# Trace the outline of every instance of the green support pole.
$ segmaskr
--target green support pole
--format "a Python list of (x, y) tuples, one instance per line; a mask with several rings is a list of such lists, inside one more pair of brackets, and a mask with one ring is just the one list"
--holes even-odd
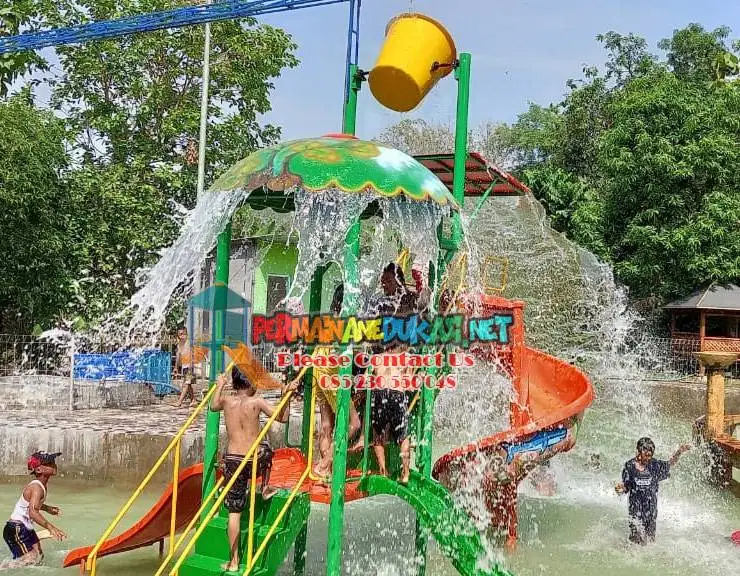
[(458, 65), (455, 70), (455, 77), (458, 83), (454, 156), (455, 162), (453, 178), (453, 194), (461, 208), (464, 204), (465, 196), (465, 184), (469, 115), (470, 79), (471, 54), (461, 52)]
[[(455, 77), (458, 83), (458, 91), (456, 119), (453, 184), (453, 194), (461, 209), (464, 207), (469, 113), (470, 77), (471, 54), (461, 52), (455, 72)], [(433, 423), (435, 396), (435, 389), (424, 387), (421, 392), (419, 411), (421, 433), (417, 457), (417, 466), (424, 477), (431, 477), (432, 465)], [(462, 228), (459, 212), (452, 215), (451, 235), (448, 239), (441, 234), (441, 227), (438, 233), (440, 240), (440, 248), (448, 251), (443, 260), (440, 255), (440, 271), (450, 261), (458, 249), (462, 240)], [(428, 532), (417, 516), (415, 531), (415, 542), (418, 565), (417, 576), (424, 576), (426, 569), (426, 557), (428, 538)], [(437, 378), (441, 373), (436, 370), (429, 370), (430, 375)]]
[[(337, 392), (337, 411), (335, 416), (334, 449), (328, 531), (327, 558), (327, 576), (342, 576), (343, 523), (345, 496), (349, 417), (349, 405), (351, 401), (351, 390), (342, 386)], [(359, 256), (360, 222), (356, 221), (350, 228), (347, 235), (344, 258), (345, 284), (343, 311), (344, 315), (354, 314), (357, 308), (357, 290), (359, 283), (358, 260)], [(357, 104), (357, 95), (361, 88), (363, 77), (356, 65), (351, 65), (350, 70), (350, 87), (344, 113), (343, 126), (343, 133), (354, 135), (356, 128)], [(340, 376), (352, 375), (352, 369), (349, 367), (340, 369)]]
[(307, 535), (308, 525), (304, 524), (297, 536), (294, 545), (294, 576), (303, 576), (305, 571), (307, 542)]
[(480, 210), (487, 199), (493, 190), (495, 184), (491, 184), (487, 189), (478, 202), (470, 218), (469, 225), (473, 223), (477, 217)]
[[(310, 430), (311, 418), (306, 416), (311, 416), (311, 400), (313, 384), (313, 369), (308, 369), (303, 379), (304, 385), (304, 391), (303, 412), (301, 442), (301, 449), (305, 456), (308, 454), (308, 447), (310, 439)], [(321, 310), (321, 305), (323, 278), (327, 267), (320, 266), (315, 272), (312, 278), (309, 297), (309, 314), (318, 314)]]
[[(419, 440), (419, 450), (420, 458), (417, 459), (417, 465), (421, 474), (428, 478), (431, 478), (432, 466), (433, 423), (434, 411), (435, 391), (433, 388), (424, 386), (421, 391), (420, 405), (421, 411), (421, 434)], [(428, 370), (428, 374), (434, 378), (438, 377), (439, 373), (436, 369)]]
[[(337, 411), (335, 417), (333, 468), (331, 486), (331, 497), (329, 515), (327, 555), (327, 576), (342, 576), (343, 521), (345, 497), (349, 418), (349, 408), (351, 400), (351, 390), (347, 387), (341, 387), (337, 394)], [(359, 281), (358, 261), (359, 255), (360, 221), (353, 224), (348, 233), (346, 243), (344, 260), (345, 282), (344, 305), (344, 315), (353, 315), (357, 309), (357, 292)], [(351, 366), (340, 369), (340, 376), (352, 376), (352, 369)]]
[[(461, 208), (464, 206), (465, 196), (465, 185), (469, 115), (470, 77), (471, 59), (470, 53), (461, 53), (455, 71), (455, 77), (458, 83), (454, 157), (455, 163), (453, 175), (453, 195)], [(456, 213), (451, 216), (451, 232), (450, 237), (445, 237), (442, 233), (441, 225), (438, 234), (440, 240), (440, 248), (447, 250), (457, 250), (462, 240), (462, 230), (460, 214)]]
[[(214, 299), (212, 311), (212, 326), (210, 348), (210, 363), (209, 386), (214, 386), (216, 379), (223, 368), (224, 353), (223, 348), (229, 272), (229, 264), (231, 237), (231, 224), (229, 223), (223, 232), (219, 235), (217, 243), (215, 281)], [(220, 413), (211, 411), (209, 406), (206, 421), (205, 446), (204, 451), (204, 472), (202, 488), (202, 498), (205, 499), (214, 486), (219, 441)]]
[(358, 96), (363, 80), (363, 76), (356, 64), (350, 65), (350, 77), (349, 75), (350, 88), (348, 92), (348, 99), (345, 104), (342, 130), (344, 134), (356, 135), (356, 124)]

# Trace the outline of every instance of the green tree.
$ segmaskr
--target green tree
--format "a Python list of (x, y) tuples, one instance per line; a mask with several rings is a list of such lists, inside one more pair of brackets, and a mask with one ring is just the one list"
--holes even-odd
[(70, 222), (68, 217), (71, 212), (69, 192), (62, 175), (68, 164), (65, 146), (67, 136), (62, 122), (49, 113), (38, 111), (23, 98), (15, 97), (0, 106), (0, 174), (0, 251), (3, 255), (0, 264), (0, 331), (28, 330), (37, 322), (50, 322), (65, 305), (69, 296), (70, 281), (74, 273), (74, 260), (71, 254)]
[(527, 167), (522, 173), (522, 177), (548, 213), (551, 226), (556, 230), (567, 234), (571, 240), (586, 248), (603, 259), (609, 259), (609, 251), (604, 242), (603, 217), (603, 202), (597, 190), (585, 179), (563, 169), (547, 164)]
[(530, 103), (527, 111), (520, 114), (508, 132), (507, 137), (514, 165), (519, 168), (553, 161), (559, 150), (563, 119), (560, 107), (555, 105), (544, 107)]
[[(7, 96), (11, 84), (22, 75), (33, 70), (46, 68), (43, 60), (34, 51), (19, 51), (0, 55), (0, 97)], [(29, 24), (29, 5), (32, 0), (15, 0), (9, 5), (0, 7), (0, 36), (11, 36), (19, 34), (24, 25)]]
[[(73, 163), (62, 178), (69, 199), (57, 217), (69, 222), (72, 252), (65, 264), (70, 276), (66, 302), (50, 301), (49, 309), (68, 317), (77, 315), (93, 321), (115, 311), (135, 291), (134, 278), (138, 268), (152, 264), (161, 248), (171, 243), (178, 231), (175, 222), (182, 207), (191, 208), (195, 204), (204, 27), (192, 26), (56, 48), (59, 64), (43, 78), (52, 88), (51, 106), (62, 116), (70, 134)], [(260, 116), (270, 110), (269, 92), (283, 68), (297, 66), (294, 41), (284, 31), (247, 19), (214, 23), (211, 28), (210, 94), (206, 184), (217, 174), (258, 147), (275, 143), (281, 134), (278, 127), (259, 123)], [(54, 28), (154, 11), (193, 2), (182, 0), (13, 0), (12, 7), (26, 18), (29, 27)], [(48, 313), (38, 320), (48, 320)]]
[[(455, 145), (455, 134), (449, 125), (430, 123), (422, 119), (405, 119), (384, 129), (376, 138), (378, 142), (413, 155), (453, 153)], [(488, 122), (482, 124), (474, 130), (470, 130), (468, 136), (468, 149), (481, 153), (488, 161), (501, 166), (506, 166), (512, 162), (511, 154), (515, 150), (511, 141), (511, 130), (506, 124)]]
[(730, 28), (725, 26), (716, 29), (710, 32), (706, 31), (700, 24), (692, 23), (685, 28), (674, 31), (672, 38), (660, 40), (658, 47), (667, 53), (667, 64), (672, 72), (681, 80), (696, 82), (706, 82), (714, 80), (714, 66), (718, 56), (728, 50), (727, 41), (731, 32)]
[(618, 86), (622, 86), (633, 79), (645, 75), (656, 65), (656, 57), (648, 52), (648, 44), (645, 39), (632, 33), (625, 35), (620, 34), (614, 31), (610, 31), (604, 34), (597, 35), (597, 39), (607, 51), (608, 57), (605, 65), (606, 71), (605, 79), (614, 81)]
[(73, 239), (75, 261), (79, 264), (73, 288), (74, 296), (64, 311), (67, 316), (95, 320), (120, 309), (134, 290), (137, 270), (153, 263), (160, 248), (170, 243), (177, 233), (177, 223), (168, 204), (167, 191), (173, 188), (169, 171), (162, 169), (146, 173), (143, 166), (111, 164), (103, 167), (86, 165), (70, 174), (68, 180), (70, 195), (70, 234)]
[[(192, 26), (142, 34), (133, 34), (118, 39), (57, 47), (61, 75), (49, 79), (53, 87), (52, 105), (64, 113), (78, 138), (77, 143), (87, 161), (138, 166), (147, 173), (153, 161), (184, 169), (183, 176), (194, 182), (197, 157), (195, 146), (199, 131), (203, 38), (203, 26)], [(257, 118), (270, 110), (269, 92), (283, 68), (297, 65), (292, 38), (280, 30), (248, 19), (213, 23), (211, 40), (208, 172), (209, 178), (258, 147), (274, 143), (279, 137), (279, 128), (270, 125), (261, 126)], [(40, 22), (47, 26), (67, 26), (90, 20), (108, 19), (168, 8), (184, 2), (170, 0), (36, 0)], [(184, 188), (186, 195), (175, 199), (187, 205), (192, 205), (195, 190), (193, 185)]]
[[(609, 32), (598, 37), (608, 54), (604, 73), (586, 66), (582, 80), (566, 82), (570, 90), (563, 102), (548, 108), (532, 105), (510, 128), (520, 175), (545, 207), (554, 227), (613, 264), (618, 277), (630, 287), (633, 296), (667, 299), (712, 281), (737, 281), (740, 275), (740, 183), (734, 168), (739, 160), (738, 83), (725, 82), (738, 74), (737, 43), (728, 50), (729, 29), (723, 27), (710, 32), (693, 23), (659, 44), (667, 54), (662, 62), (648, 52), (646, 41), (636, 36)], [(718, 75), (722, 81), (711, 84)]]
[(670, 72), (662, 72), (632, 82), (612, 103), (613, 127), (603, 135), (600, 153), (600, 166), (606, 202), (604, 221), (606, 242), (610, 246), (617, 275), (631, 287), (636, 296), (677, 296), (712, 281), (737, 281), (740, 275), (740, 175), (736, 168), (740, 159), (740, 91), (733, 85), (714, 88), (688, 81)]
[(390, 126), (381, 132), (376, 139), (380, 143), (390, 146), (410, 154), (452, 153), (454, 149), (454, 133), (450, 125), (432, 124), (422, 119), (405, 119), (395, 124)]

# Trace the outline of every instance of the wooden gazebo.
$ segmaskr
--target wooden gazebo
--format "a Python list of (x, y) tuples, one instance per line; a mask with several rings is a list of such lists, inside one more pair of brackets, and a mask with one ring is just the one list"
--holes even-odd
[(733, 284), (721, 285), (714, 283), (708, 287), (700, 290), (687, 297), (671, 303), (664, 307), (671, 313), (671, 336), (672, 340), (692, 341), (697, 344), (693, 347), (696, 351), (719, 352), (740, 352), (740, 286)]

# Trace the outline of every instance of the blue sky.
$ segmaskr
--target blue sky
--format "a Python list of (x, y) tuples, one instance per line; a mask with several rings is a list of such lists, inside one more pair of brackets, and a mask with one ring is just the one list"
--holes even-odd
[[(740, 37), (740, 2), (729, 0), (519, 0), (507, 2), (500, 0), (363, 0), (360, 66), (368, 71), (374, 64), (388, 19), (409, 9), (427, 14), (441, 21), (455, 38), (458, 50), (473, 53), (471, 123), (475, 125), (487, 120), (510, 122), (532, 102), (546, 104), (560, 99), (564, 93), (566, 79), (580, 77), (583, 65), (602, 65), (605, 56), (595, 35), (611, 30), (623, 33), (633, 32), (646, 38), (655, 52), (657, 42), (690, 22), (699, 22), (708, 30), (726, 24), (733, 28), (735, 37)], [(341, 122), (346, 32), (349, 8), (343, 4), (265, 17), (264, 21), (283, 28), (293, 35), (299, 46), (300, 67), (283, 73), (272, 96), (273, 110), (266, 119), (283, 127), (283, 136), (288, 139), (318, 135), (339, 130)], [(455, 109), (455, 82), (448, 78), (439, 84), (420, 107), (404, 116), (387, 110), (373, 100), (366, 84), (361, 92), (357, 136), (369, 138), (404, 117), (421, 117), (434, 122), (452, 123)]]

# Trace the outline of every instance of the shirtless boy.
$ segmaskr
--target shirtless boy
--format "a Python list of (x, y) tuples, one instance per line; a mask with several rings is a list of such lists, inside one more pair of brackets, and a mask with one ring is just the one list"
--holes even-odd
[(29, 459), (27, 465), (29, 471), (35, 478), (25, 486), (21, 496), (17, 502), (9, 520), (5, 525), (3, 532), (3, 538), (10, 549), (14, 560), (14, 566), (24, 566), (40, 563), (43, 559), (43, 554), (38, 536), (34, 529), (34, 523), (49, 531), (50, 535), (60, 541), (66, 538), (66, 534), (56, 527), (43, 516), (42, 511), (54, 516), (60, 515), (60, 511), (58, 507), (45, 504), (48, 482), (57, 472), (56, 458), (61, 453), (35, 452)]
[[(211, 402), (211, 410), (216, 411), (223, 411), (228, 440), (228, 446), (223, 458), (223, 467), (226, 483), (231, 479), (260, 432), (260, 415), (265, 414), (269, 419), (273, 414), (276, 408), (263, 398), (256, 395), (256, 389), (235, 366), (231, 372), (234, 395), (225, 395), (224, 391), (227, 381), (227, 376), (223, 374), (218, 378), (217, 389)], [(227, 531), (231, 553), (231, 561), (221, 566), (226, 572), (239, 571), (239, 540), (241, 521), (241, 514), (247, 503), (247, 493), (252, 473), (250, 461), (244, 468), (225, 498), (225, 504), (229, 514)], [(268, 487), (272, 460), (272, 452), (267, 441), (263, 440), (258, 447), (258, 474), (262, 479), (262, 497), (268, 499), (277, 491)], [(277, 416), (277, 422), (287, 422), (289, 415), (289, 400)]]

